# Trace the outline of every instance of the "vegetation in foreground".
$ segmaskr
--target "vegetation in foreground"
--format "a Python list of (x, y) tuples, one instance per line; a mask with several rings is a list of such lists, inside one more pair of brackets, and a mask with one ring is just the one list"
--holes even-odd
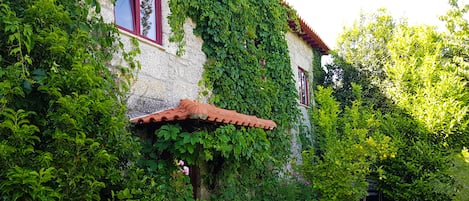
[(324, 79), (316, 79), (329, 88), (318, 87), (315, 95), (317, 106), (312, 111), (316, 143), (314, 147), (303, 155), (312, 163), (301, 166), (305, 177), (312, 181), (313, 189), (321, 200), (346, 200), (352, 198), (356, 200), (366, 195), (368, 181), (376, 181), (379, 190), (383, 192), (385, 200), (466, 200), (468, 165), (461, 159), (467, 153), (468, 139), (468, 100), (469, 34), (467, 16), (469, 5), (461, 5), (456, 1), (450, 1), (451, 9), (441, 19), (447, 24), (447, 31), (441, 32), (434, 27), (423, 25), (408, 25), (405, 19), (399, 20), (394, 19), (383, 9), (371, 14), (363, 14), (351, 28), (346, 28), (338, 41), (338, 49), (333, 53), (334, 63), (327, 66), (327, 72)]
[[(286, 21), (289, 10), (274, 1), (236, 1), (246, 9), (238, 10), (233, 4), (212, 6), (206, 1), (170, 1), (174, 14), (170, 20), (175, 31), (185, 17), (198, 18), (196, 32), (205, 37), (204, 51), (210, 56), (204, 77), (204, 85), (214, 92), (212, 101), (221, 106), (277, 120), (280, 130), (267, 133), (261, 130), (227, 127), (207, 129), (198, 135), (185, 138), (187, 132), (175, 125), (162, 128), (154, 134), (162, 140), (154, 145), (133, 137), (127, 128), (128, 120), (125, 116), (125, 95), (132, 72), (139, 64), (132, 61), (139, 48), (123, 52), (115, 25), (104, 23), (99, 14), (100, 8), (97, 0), (75, 1), (34, 0), (0, 1), (0, 115), (0, 200), (193, 200), (186, 167), (179, 159), (191, 165), (201, 161), (224, 167), (220, 170), (212, 170), (207, 178), (211, 182), (214, 200), (341, 200), (359, 199), (366, 195), (368, 181), (375, 181), (387, 200), (465, 200), (467, 195), (468, 142), (468, 108), (469, 26), (466, 18), (469, 6), (451, 0), (452, 9), (442, 18), (447, 24), (448, 32), (440, 32), (429, 26), (410, 26), (404, 21), (397, 21), (383, 11), (361, 17), (354, 26), (344, 31), (334, 56), (335, 60), (323, 77), (318, 73), (314, 75), (318, 87), (315, 95), (317, 105), (312, 109), (315, 143), (304, 155), (304, 164), (297, 168), (302, 175), (293, 175), (289, 178), (279, 178), (278, 174), (288, 158), (289, 138), (285, 132), (297, 118), (294, 99), (296, 95), (283, 36), (288, 31)], [(119, 53), (127, 63), (111, 67), (110, 60)], [(244, 47), (230, 41), (233, 37), (253, 42)], [(244, 71), (233, 74), (223, 70), (240, 64)], [(236, 24), (228, 31), (215, 31), (223, 24)], [(230, 76), (245, 80), (230, 86)], [(173, 152), (171, 158), (162, 158), (162, 150)], [(266, 68), (259, 68), (259, 59), (266, 59)], [(241, 63), (232, 55), (246, 55)], [(194, 152), (194, 146), (203, 146), (203, 152)], [(250, 76), (239, 77), (246, 70)], [(274, 99), (268, 94), (281, 94)], [(226, 137), (210, 138), (211, 134)], [(254, 138), (255, 144), (246, 143)], [(240, 94), (229, 94), (230, 90)]]

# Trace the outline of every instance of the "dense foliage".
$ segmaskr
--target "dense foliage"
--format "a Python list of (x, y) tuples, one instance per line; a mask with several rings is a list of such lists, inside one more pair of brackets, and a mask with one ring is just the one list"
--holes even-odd
[(139, 157), (139, 145), (126, 129), (128, 122), (125, 113), (125, 92), (131, 75), (127, 72), (139, 65), (131, 59), (136, 52), (122, 53), (128, 63), (122, 63), (129, 68), (108, 65), (113, 56), (120, 51), (117, 30), (113, 24), (104, 23), (102, 18), (96, 14), (101, 10), (96, 0), (78, 1), (30, 0), (6, 1), (0, 0), (0, 96), (0, 200), (98, 200), (111, 198), (113, 193), (124, 189), (123, 183), (127, 171), (133, 166), (131, 161)]
[[(244, 169), (243, 167), (250, 166), (257, 167), (262, 166), (265, 159), (269, 157), (270, 142), (269, 142), (265, 131), (259, 128), (237, 128), (233, 125), (229, 125), (218, 127), (207, 127), (193, 130), (177, 125), (164, 125), (155, 132), (156, 142), (152, 145), (156, 150), (156, 158), (163, 158), (168, 154), (173, 157), (182, 159), (190, 165), (196, 165), (199, 167), (207, 167), (203, 176), (203, 180), (208, 189), (215, 194), (221, 194), (218, 199), (223, 199), (228, 200), (233, 198), (232, 194), (237, 192), (242, 189), (233, 190), (233, 192), (221, 191), (225, 185), (239, 184), (241, 186), (250, 185), (251, 180), (239, 180), (238, 171), (254, 171)], [(252, 200), (254, 195), (249, 194), (237, 195), (245, 199)]]
[[(353, 27), (344, 31), (335, 54), (335, 63), (328, 66), (327, 74), (321, 71), (318, 52), (314, 52), (313, 88), (323, 82), (332, 88), (317, 87), (316, 104), (312, 109), (315, 142), (310, 150), (303, 153), (304, 164), (298, 168), (304, 174), (279, 177), (290, 154), (290, 130), (298, 121), (297, 98), (285, 38), (289, 19), (295, 13), (277, 1), (238, 0), (226, 1), (200, 0), (170, 0), (171, 13), (169, 21), (174, 33), (172, 39), (184, 50), (182, 24), (190, 17), (197, 25), (194, 31), (204, 40), (203, 49), (208, 59), (201, 84), (212, 102), (218, 106), (276, 121), (279, 127), (274, 131), (231, 126), (208, 127), (190, 130), (179, 125), (163, 126), (147, 139), (138, 142), (126, 129), (125, 98), (131, 73), (139, 64), (132, 60), (138, 49), (128, 52), (123, 51), (115, 26), (104, 22), (99, 15), (100, 7), (97, 0), (72, 1), (68, 0), (0, 0), (0, 124), (0, 200), (192, 200), (192, 187), (189, 183), (188, 165), (208, 167), (203, 179), (214, 200), (357, 200), (366, 195), (368, 181), (375, 181), (387, 200), (464, 200), (468, 193), (467, 173), (469, 153), (465, 147), (469, 142), (468, 132), (469, 26), (466, 18), (469, 5), (460, 6), (456, 0), (450, 1), (452, 8), (442, 19), (447, 23), (448, 32), (440, 32), (429, 26), (410, 26), (404, 21), (396, 21), (383, 10), (371, 15), (363, 15)], [(114, 67), (110, 62), (114, 55), (119, 55), (127, 62)]]
[[(297, 94), (290, 65), (287, 44), (284, 36), (288, 30), (288, 16), (295, 16), (289, 8), (276, 1), (239, 0), (225, 1), (199, 0), (170, 0), (171, 13), (169, 20), (174, 33), (172, 40), (179, 43), (182, 51), (184, 33), (181, 28), (187, 17), (191, 19), (197, 24), (194, 33), (202, 38), (204, 42), (202, 48), (208, 59), (204, 66), (203, 79), (201, 83), (211, 93), (203, 93), (209, 96), (211, 102), (220, 107), (234, 110), (243, 113), (274, 120), (278, 126), (276, 130), (267, 132), (267, 139), (270, 145), (264, 153), (268, 155), (247, 162), (231, 157), (223, 156), (223, 169), (218, 177), (220, 181), (224, 181), (222, 190), (218, 191), (219, 199), (232, 200), (261, 198), (264, 196), (253, 196), (272, 191), (275, 195), (282, 196), (279, 192), (280, 184), (276, 175), (283, 168), (290, 154), (291, 138), (287, 131), (298, 121)], [(257, 135), (254, 131), (249, 135)], [(255, 163), (251, 161), (261, 161)]]
[(374, 165), (377, 161), (396, 157), (396, 148), (391, 141), (391, 137), (385, 135), (383, 131), (390, 126), (383, 123), (385, 117), (371, 108), (362, 104), (361, 99), (362, 99), (361, 88), (357, 85), (353, 85), (355, 99), (350, 107), (340, 110), (340, 104), (332, 96), (332, 89), (319, 86), (315, 94), (316, 102), (316, 106), (312, 114), (315, 127), (315, 133), (314, 137), (315, 141), (314, 148), (303, 153), (303, 158), (304, 164), (300, 165), (300, 169), (307, 181), (312, 181), (313, 190), (320, 200), (358, 200), (366, 196), (368, 187), (367, 179), (371, 173), (377, 173), (379, 177), (382, 177), (382, 170)]
[[(346, 111), (356, 105), (356, 98), (353, 81), (363, 87), (363, 103), (366, 108), (360, 108), (362, 112), (370, 111), (374, 116), (381, 126), (370, 129), (390, 137), (392, 148), (397, 150), (395, 157), (390, 157), (380, 160), (370, 161), (371, 171), (363, 175), (370, 180), (378, 183), (378, 187), (384, 194), (385, 200), (443, 200), (460, 199), (467, 186), (463, 179), (467, 168), (461, 160), (460, 150), (467, 146), (468, 102), (469, 94), (467, 77), (469, 58), (467, 53), (468, 41), (468, 22), (466, 17), (469, 5), (459, 5), (457, 1), (450, 1), (452, 8), (442, 19), (447, 23), (448, 32), (437, 32), (436, 28), (423, 25), (410, 25), (404, 20), (395, 20), (384, 10), (362, 16), (352, 27), (346, 29), (338, 41), (338, 49), (334, 54), (334, 64), (328, 65), (328, 72), (324, 83), (334, 88), (334, 95)], [(326, 139), (337, 134), (335, 129), (322, 130), (323, 124), (315, 120), (318, 130), (315, 154), (311, 160), (315, 161), (318, 156), (320, 161), (312, 164), (310, 170), (320, 168), (329, 155), (330, 144)], [(318, 179), (318, 186), (328, 185), (337, 181), (342, 182), (342, 176), (330, 180)], [(320, 104), (323, 90), (319, 90), (317, 96), (319, 111), (325, 108)], [(348, 139), (342, 147), (347, 147), (357, 142)], [(336, 115), (329, 114), (328, 119), (337, 119), (331, 122), (339, 121)], [(315, 187), (323, 196), (328, 194), (319, 187)], [(323, 171), (332, 171), (335, 169), (327, 166)], [(373, 121), (364, 123), (369, 126), (377, 124)], [(349, 117), (342, 125), (353, 122)], [(348, 174), (357, 173), (348, 168)], [(343, 192), (344, 187), (333, 190)], [(343, 132), (342, 135), (350, 135), (351, 132)], [(334, 151), (335, 155), (339, 155), (341, 151)]]
[(317, 86), (322, 84), (325, 82), (326, 74), (323, 68), (321, 61), (322, 55), (319, 50), (313, 50), (313, 62), (312, 66), (313, 70), (312, 75), (312, 83), (310, 92), (315, 90)]

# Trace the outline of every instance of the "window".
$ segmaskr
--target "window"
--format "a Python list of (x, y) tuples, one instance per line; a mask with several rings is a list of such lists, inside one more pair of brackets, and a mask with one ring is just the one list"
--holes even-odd
[(300, 103), (304, 105), (309, 105), (309, 89), (308, 78), (307, 74), (302, 68), (298, 68), (298, 79), (299, 91), (298, 89), (300, 99)]
[(115, 23), (122, 29), (152, 41), (158, 44), (162, 45), (162, 25), (161, 4), (161, 0), (117, 0), (115, 7)]

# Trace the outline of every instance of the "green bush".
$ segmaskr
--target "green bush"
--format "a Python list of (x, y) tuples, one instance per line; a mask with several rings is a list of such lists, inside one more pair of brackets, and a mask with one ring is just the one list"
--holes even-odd
[(358, 85), (352, 84), (354, 93), (356, 98), (352, 103), (352, 107), (346, 107), (343, 112), (340, 108), (340, 103), (333, 98), (331, 88), (318, 87), (315, 96), (317, 105), (313, 112), (313, 118), (312, 122), (315, 126), (315, 131), (314, 135), (315, 143), (313, 149), (308, 151), (303, 151), (303, 163), (299, 168), (305, 179), (312, 182), (312, 188), (320, 200), (359, 200), (367, 195), (368, 184), (367, 179), (374, 173), (380, 175), (382, 171), (379, 167), (374, 165), (377, 161), (395, 157), (397, 149), (394, 146), (389, 136), (383, 134), (380, 130), (381, 123), (383, 120), (381, 114), (361, 104), (361, 89)]
[[(96, 0), (79, 1), (31, 0), (5, 1), (0, 0), (0, 85), (0, 200), (102, 200), (112, 198), (112, 194), (125, 189), (126, 174), (132, 167), (131, 162), (139, 158), (139, 144), (127, 130), (128, 120), (125, 114), (125, 96), (128, 80), (133, 75), (126, 73), (125, 67), (111, 67), (108, 63), (118, 50), (117, 30), (113, 24), (106, 24), (101, 17), (91, 12), (99, 13), (100, 7)], [(124, 53), (130, 62), (124, 65), (132, 67), (139, 65), (131, 61), (133, 52)], [(119, 75), (114, 73), (114, 68), (125, 70)]]

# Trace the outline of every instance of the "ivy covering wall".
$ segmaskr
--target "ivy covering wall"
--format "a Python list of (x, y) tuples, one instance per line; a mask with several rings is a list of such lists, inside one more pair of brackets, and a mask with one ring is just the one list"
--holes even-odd
[[(290, 15), (295, 20), (295, 12), (276, 0), (263, 1), (253, 0), (169, 0), (171, 13), (168, 18), (173, 34), (171, 41), (179, 44), (179, 54), (184, 53), (184, 35), (183, 26), (185, 19), (190, 18), (197, 24), (193, 32), (204, 40), (202, 48), (207, 57), (207, 61), (204, 66), (203, 78), (199, 85), (207, 91), (201, 92), (203, 96), (208, 96), (210, 102), (220, 107), (251, 115), (255, 115), (261, 118), (274, 120), (278, 126), (274, 131), (267, 131), (267, 137), (269, 146), (262, 158), (255, 158), (251, 160), (242, 160), (235, 158), (220, 157), (219, 161), (215, 158), (209, 161), (209, 165), (218, 166), (220, 170), (213, 170), (211, 179), (222, 181), (214, 192), (218, 194), (216, 199), (254, 199), (259, 198), (286, 199), (287, 193), (279, 191), (281, 181), (277, 174), (282, 171), (290, 156), (291, 142), (291, 135), (288, 131), (299, 121), (299, 111), (297, 107), (297, 101), (298, 97), (292, 72), (285, 34), (289, 30), (288, 21)], [(245, 155), (245, 149), (241, 149), (240, 156)], [(224, 134), (230, 139), (231, 133)], [(234, 149), (238, 146), (233, 143)], [(254, 164), (248, 161), (257, 161)]]
[[(203, 49), (209, 59), (204, 66), (202, 85), (212, 92), (210, 101), (220, 107), (235, 110), (239, 112), (257, 116), (261, 118), (274, 120), (278, 125), (278, 132), (271, 132), (270, 137), (276, 142), (277, 148), (281, 153), (279, 157), (288, 157), (289, 142), (289, 136), (285, 131), (292, 123), (297, 121), (299, 113), (297, 109), (297, 93), (290, 65), (285, 34), (288, 30), (288, 13), (293, 12), (278, 1), (256, 1), (252, 0), (218, 1), (202, 0), (198, 1), (180, 0), (170, 0), (170, 7), (172, 12), (169, 18), (174, 34), (173, 40), (181, 43), (183, 35), (182, 26), (187, 17), (191, 18), (197, 25), (194, 32), (204, 40)], [(266, 65), (260, 65), (264, 59)]]

